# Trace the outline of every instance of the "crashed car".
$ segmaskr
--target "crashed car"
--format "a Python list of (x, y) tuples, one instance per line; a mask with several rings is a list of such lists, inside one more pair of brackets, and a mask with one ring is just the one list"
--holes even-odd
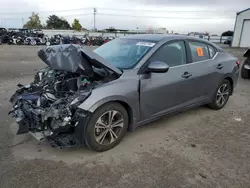
[[(19, 88), (9, 101), (12, 103), (13, 107), (10, 113), (15, 117), (19, 127), (17, 134), (21, 134), (29, 132), (37, 139), (41, 140), (47, 137), (52, 146), (63, 148), (72, 146), (73, 147), (82, 145), (81, 137), (84, 130), (77, 130), (82, 119), (86, 119), (90, 114), (78, 107), (92, 92), (93, 89), (118, 78), (122, 72), (116, 68), (105, 64), (105, 60), (98, 56), (93, 52), (76, 45), (58, 45), (48, 47), (39, 51), (38, 55), (47, 66), (47, 67), (37, 72), (32, 83), (28, 85), (17, 84)], [(71, 133), (77, 133), (74, 135)]]
[(28, 85), (19, 85), (19, 88), (10, 100), (13, 107), (9, 113), (14, 116), (19, 127), (18, 134), (31, 133), (38, 141), (46, 138), (53, 147), (79, 147), (84, 146), (99, 151), (105, 151), (114, 147), (121, 141), (128, 129), (134, 131), (136, 127), (157, 119), (164, 115), (178, 112), (198, 106), (207, 104), (213, 109), (217, 110), (223, 108), (232, 94), (239, 74), (239, 64), (236, 58), (228, 54), (219, 47), (209, 42), (199, 39), (185, 36), (169, 35), (134, 35), (113, 40), (92, 51), (86, 47), (70, 44), (50, 46), (39, 51), (38, 55), (48, 67), (37, 72), (33, 82)]
[(249, 79), (250, 77), (250, 49), (246, 50), (243, 56), (246, 58), (243, 64), (242, 63), (241, 73), (241, 77), (244, 79)]

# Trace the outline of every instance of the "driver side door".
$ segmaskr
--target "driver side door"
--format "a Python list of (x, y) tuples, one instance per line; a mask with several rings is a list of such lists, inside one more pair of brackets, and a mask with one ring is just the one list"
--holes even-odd
[(166, 73), (153, 73), (155, 72), (140, 74), (140, 99), (141, 119), (144, 120), (149, 118), (153, 116), (159, 116), (164, 114), (175, 110), (185, 106), (188, 102), (193, 100), (193, 96), (192, 93), (195, 88), (195, 82), (192, 82), (192, 75), (190, 73), (189, 66), (187, 63), (187, 56), (185, 42), (183, 41), (176, 41), (167, 43), (159, 48), (149, 59), (147, 63), (158, 61), (164, 62), (168, 64), (170, 68)]

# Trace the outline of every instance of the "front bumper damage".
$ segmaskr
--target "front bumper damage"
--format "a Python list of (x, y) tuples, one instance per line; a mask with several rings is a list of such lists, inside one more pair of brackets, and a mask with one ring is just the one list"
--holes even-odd
[(69, 134), (70, 133), (65, 133), (53, 134), (49, 136), (46, 137), (47, 141), (49, 142), (52, 147), (60, 148), (61, 149), (66, 148), (70, 148), (75, 147), (73, 148), (80, 147), (89, 147), (86, 140), (87, 126), (89, 120), (91, 116), (91, 113), (87, 113), (85, 114), (81, 114), (79, 117), (77, 126), (75, 126), (73, 131)]
[[(88, 147), (88, 146), (84, 138), (86, 135), (86, 130), (88, 122), (90, 118), (91, 114), (90, 112), (82, 112), (75, 115), (75, 119), (77, 119), (76, 123), (73, 127), (71, 126), (59, 127), (58, 129), (51, 131), (53, 130), (37, 130), (34, 128), (34, 124), (33, 120), (36, 119), (37, 121), (39, 115), (35, 114), (31, 110), (29, 113), (23, 114), (26, 112), (20, 111), (20, 108), (18, 113), (22, 113), (22, 117), (18, 114), (19, 117), (16, 118), (16, 122), (18, 127), (17, 135), (28, 133), (39, 142), (42, 142), (47, 141), (52, 147), (57, 148), (63, 149), (64, 148)], [(29, 117), (27, 118), (23, 118), (24, 116)], [(14, 113), (10, 111), (10, 113), (8, 114)]]
[[(67, 113), (71, 113), (72, 117), (70, 117), (66, 114), (67, 110), (61, 111), (55, 111), (59, 109), (52, 109), (53, 113), (38, 108), (33, 105), (33, 102), (39, 99), (38, 93), (31, 94), (26, 92), (29, 88), (29, 86), (25, 86), (19, 85), (20, 89), (17, 90), (15, 94), (11, 97), (10, 102), (14, 105), (9, 114), (16, 118), (16, 122), (19, 127), (17, 133), (17, 135), (28, 133), (34, 137), (38, 142), (48, 141), (52, 147), (60, 148), (79, 147), (86, 146), (84, 141), (83, 136), (85, 136), (85, 128), (91, 115), (91, 113), (76, 108), (74, 114), (72, 114), (72, 109)], [(52, 124), (58, 125), (52, 129)], [(87, 93), (86, 97), (89, 95)], [(53, 116), (53, 119), (50, 118)]]

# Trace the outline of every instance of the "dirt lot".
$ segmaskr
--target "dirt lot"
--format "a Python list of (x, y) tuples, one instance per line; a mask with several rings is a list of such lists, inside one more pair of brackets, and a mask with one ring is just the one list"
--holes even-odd
[[(219, 111), (213, 111), (204, 107), (197, 108), (171, 117), (167, 117), (137, 129), (135, 132), (128, 132), (124, 139), (115, 149), (102, 153), (98, 153), (85, 149), (68, 149), (64, 150), (54, 149), (45, 143), (39, 144), (28, 135), (15, 136), (16, 127), (14, 121), (7, 114), (10, 107), (8, 101), (9, 97), (15, 90), (17, 82), (29, 83), (35, 71), (44, 65), (35, 55), (39, 47), (8, 46), (0, 46), (0, 163), (0, 188), (6, 188), (17, 187), (21, 188), (38, 187), (66, 187), (82, 188), (89, 187), (162, 187), (166, 188), (175, 187), (188, 187), (192, 188), (199, 187), (223, 187), (227, 188), (240, 187), (246, 188), (250, 186), (250, 115), (250, 80), (240, 80), (233, 95), (224, 109)], [(226, 50), (241, 58), (244, 49), (238, 49), (226, 48)]]

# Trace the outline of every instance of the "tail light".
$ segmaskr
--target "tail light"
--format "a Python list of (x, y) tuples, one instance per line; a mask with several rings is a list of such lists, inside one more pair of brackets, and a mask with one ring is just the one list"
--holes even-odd
[(236, 63), (239, 68), (240, 66), (240, 61), (238, 60), (237, 59)]

